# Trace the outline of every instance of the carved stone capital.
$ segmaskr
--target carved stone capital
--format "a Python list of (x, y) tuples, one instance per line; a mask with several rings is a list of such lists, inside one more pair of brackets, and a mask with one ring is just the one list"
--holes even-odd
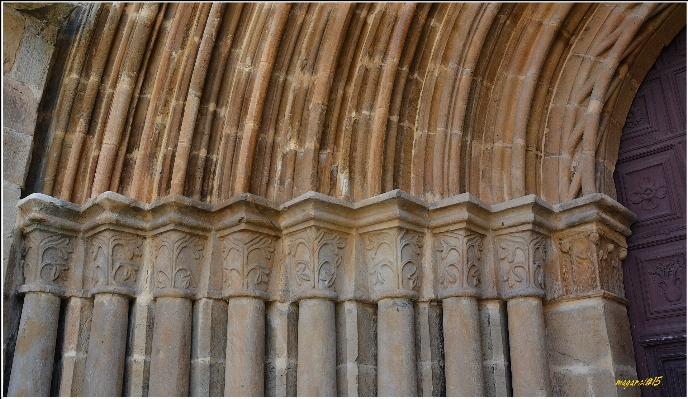
[(378, 301), (384, 298), (400, 298), (417, 299), (420, 280), (422, 256), (421, 250), (423, 246), (423, 234), (416, 231), (400, 227), (393, 227), (361, 234), (361, 238), (367, 266), (369, 287), (372, 299)]
[(594, 293), (607, 293), (619, 298), (625, 298), (623, 284), (622, 261), (628, 256), (624, 237), (599, 223), (591, 223), (556, 233), (553, 238), (559, 259), (559, 272), (560, 290), (551, 294), (552, 298), (589, 296)]
[(547, 252), (547, 243), (549, 239), (546, 235), (532, 230), (514, 232), (495, 236), (495, 251), (499, 264), (499, 277), (503, 299), (510, 299), (516, 297), (534, 296), (539, 297), (544, 296), (545, 280), (544, 275)]
[(289, 278), (294, 300), (310, 298), (320, 298), (335, 299), (337, 295), (335, 288), (335, 282), (342, 259), (342, 254), (347, 242), (345, 234), (319, 226), (313, 225), (287, 235), (285, 248), (288, 261), (288, 268)]
[(25, 232), (23, 247), (22, 265), (25, 284), (18, 291), (23, 292), (45, 292), (60, 295), (64, 295), (69, 279), (69, 274), (73, 264), (73, 255), (77, 238), (71, 234), (40, 228), (35, 228)]
[(192, 298), (196, 292), (202, 268), (206, 238), (198, 234), (175, 229), (171, 229), (155, 234), (152, 238), (153, 283), (153, 297), (183, 297)]
[(479, 297), (481, 293), (482, 276), (484, 259), (483, 250), (483, 235), (474, 233), (466, 229), (441, 233), (435, 236), (435, 258), (439, 299), (443, 299), (451, 297)]
[(86, 236), (87, 249), (86, 254), (86, 285), (91, 286), (90, 295), (94, 295), (98, 293), (112, 293), (130, 296), (134, 296), (139, 284), (143, 266), (143, 238), (137, 234), (112, 228), (105, 228)]
[(246, 230), (232, 232), (219, 238), (222, 250), (223, 286), (223, 294), (224, 298), (243, 296), (267, 299), (268, 282), (271, 276), (275, 254), (275, 237), (263, 233)]

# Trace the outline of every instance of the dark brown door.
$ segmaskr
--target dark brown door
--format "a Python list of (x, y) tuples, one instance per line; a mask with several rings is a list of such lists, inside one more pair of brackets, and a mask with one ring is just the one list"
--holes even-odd
[(632, 331), (639, 379), (663, 376), (658, 387), (641, 387), (643, 396), (686, 396), (686, 141), (686, 29), (684, 28), (660, 56), (642, 83), (635, 98), (623, 129), (615, 180), (619, 202), (637, 214), (639, 220), (631, 227), (633, 234), (628, 238), (629, 253), (623, 265), (626, 296), (630, 302), (628, 313)]

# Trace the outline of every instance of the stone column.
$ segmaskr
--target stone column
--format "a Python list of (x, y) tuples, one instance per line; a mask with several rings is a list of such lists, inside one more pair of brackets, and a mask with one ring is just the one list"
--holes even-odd
[(478, 300), (480, 293), (482, 267), (482, 248), (483, 236), (464, 229), (438, 234), (435, 239), (437, 270), (439, 286), (439, 296), (442, 300), (445, 360), (446, 396), (484, 396), (484, 380), (483, 376), (480, 319)]
[(383, 298), (378, 303), (378, 396), (417, 396), (417, 386), (415, 340), (414, 305), (412, 300), (404, 298)]
[(225, 396), (264, 396), (265, 325), (265, 305), (263, 299), (247, 297), (235, 297), (228, 300), (228, 317), (225, 386)]
[(86, 368), (86, 396), (121, 396), (122, 392), (128, 326), (129, 306), (129, 298), (134, 296), (141, 262), (143, 240), (138, 236), (109, 228), (97, 232), (89, 237), (89, 253), (87, 259), (87, 268), (96, 286), (90, 293), (95, 296), (94, 301)]
[(75, 239), (43, 228), (25, 228), (25, 245), (26, 251), (23, 264), (26, 283), (18, 291), (26, 293), (24, 300), (8, 389), (7, 396), (49, 396), (50, 392), (61, 300), (65, 292), (64, 285), (70, 266)]
[(95, 296), (86, 368), (86, 374), (87, 396), (121, 396), (124, 368), (125, 354), (128, 325), (128, 312), (129, 298), (124, 295), (108, 293), (100, 293)]
[(342, 261), (342, 250), (347, 243), (342, 233), (315, 226), (311, 226), (292, 234), (287, 239), (287, 248), (290, 279), (294, 292), (294, 299), (299, 301), (298, 334), (297, 396), (337, 396), (336, 363), (336, 351), (335, 308), (334, 301), (337, 297), (334, 287), (338, 267)]
[(298, 341), (297, 388), (297, 396), (336, 396), (336, 342), (335, 319), (335, 305), (332, 300), (324, 298), (310, 298), (299, 301)]
[(186, 298), (174, 297), (165, 297), (157, 296), (156, 301), (151, 361), (149, 389), (149, 396), (157, 397), (164, 396), (188, 396), (189, 390), (189, 378), (191, 339), (192, 301)]
[(228, 300), (227, 345), (225, 367), (225, 396), (265, 396), (265, 340), (266, 324), (265, 300), (268, 299), (267, 290), (275, 252), (274, 237), (253, 231), (241, 230), (220, 238), (223, 250), (224, 287), (223, 294)]
[[(550, 350), (550, 359), (554, 394), (562, 396), (640, 396), (639, 387), (622, 387), (615, 384), (617, 380), (634, 380), (638, 378), (628, 317), (623, 283), (622, 262), (627, 257), (627, 252), (624, 234), (631, 234), (628, 228), (634, 217), (629, 211), (608, 200), (606, 206), (598, 212), (607, 214), (603, 222), (591, 222), (562, 228), (553, 238), (559, 261), (553, 262), (552, 285), (553, 289), (549, 290), (545, 313)], [(597, 381), (587, 385), (586, 381)]]
[(200, 262), (203, 256), (205, 238), (177, 230), (167, 230), (153, 237), (153, 254), (156, 288), (153, 292), (156, 301), (149, 384), (149, 396), (189, 396), (191, 336), (192, 332), (192, 314), (193, 306), (191, 298), (195, 296), (196, 281), (200, 272)]
[(544, 294), (544, 271), (547, 237), (536, 230), (521, 230), (495, 236), (497, 254), (500, 261), (499, 266), (503, 297), (507, 300), (507, 307), (513, 394), (517, 396), (551, 396), (551, 390), (546, 339), (542, 301)]
[(12, 372), (7, 392), (8, 396), (50, 396), (50, 392), (60, 306), (60, 298), (56, 295), (44, 292), (28, 292), (25, 296), (12, 368)]
[(447, 396), (484, 396), (484, 383), (482, 365), (482, 357), (480, 327), (480, 320), (477, 299), (472, 297), (449, 297), (442, 300), (443, 310), (444, 346), (445, 350), (445, 373)]
[(545, 326), (541, 297), (529, 296), (527, 297), (516, 297), (507, 301), (507, 307), (510, 345), (510, 355), (512, 367), (512, 383), (514, 396), (551, 396)]
[(365, 248), (369, 277), (369, 284), (373, 298), (378, 304), (378, 396), (418, 396), (415, 345), (414, 299), (417, 299), (421, 259), (422, 237), (417, 231), (399, 227), (394, 227), (363, 234), (362, 239)]

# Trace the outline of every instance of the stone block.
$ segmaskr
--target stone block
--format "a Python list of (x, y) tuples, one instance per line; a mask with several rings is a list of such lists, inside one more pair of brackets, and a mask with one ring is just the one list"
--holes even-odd
[(124, 375), (123, 392), (123, 396), (148, 396), (150, 365), (150, 359), (152, 347), (152, 336), (153, 330), (154, 308), (150, 298), (142, 298), (136, 300), (133, 306), (131, 306), (127, 350)]
[(33, 18), (26, 18), (24, 33), (19, 47), (16, 52), (15, 59), (12, 69), (5, 76), (22, 83), (29, 87), (35, 97), (40, 98), (44, 88), (51, 59), (54, 49), (58, 29), (54, 26), (45, 24)]
[(40, 3), (10, 3), (10, 7), (32, 16), (41, 21), (44, 21), (58, 27), (64, 22), (75, 8), (77, 4), (68, 2), (62, 3)]
[(551, 376), (554, 396), (612, 396), (629, 395), (629, 392), (622, 392), (624, 387), (616, 387), (615, 382), (619, 379), (636, 379), (635, 364), (630, 333), (630, 328), (625, 307), (617, 302), (601, 298), (588, 298), (554, 303), (548, 305), (545, 310)]
[(193, 396), (224, 396), (225, 380), (225, 351), (227, 339), (227, 304), (224, 300), (202, 298), (194, 304), (191, 364), (190, 391)]
[(500, 300), (485, 300), (479, 302), (479, 307), (481, 327), (484, 378), (485, 382), (485, 394), (488, 396), (512, 396), (510, 364), (507, 328), (506, 310), (506, 306), (504, 302)]
[(62, 396), (86, 396), (85, 373), (87, 358), (87, 351), (90, 337), (93, 303), (91, 300), (84, 298), (70, 298), (66, 303), (66, 308), (64, 317), (65, 321), (64, 335), (62, 347), (61, 364), (57, 366), (61, 368), (61, 380), (54, 382), (59, 384), (59, 394)]
[(14, 233), (14, 228), (16, 223), (17, 209), (17, 204), (20, 198), (21, 192), (21, 186), (3, 179), (2, 221), (3, 248), (5, 249), (3, 252), (3, 281), (5, 274), (10, 247)]
[(298, 308), (295, 304), (275, 303), (266, 304), (267, 321), (266, 326), (266, 339), (265, 390), (265, 396), (296, 396), (296, 389), (297, 355), (296, 350), (297, 342)]
[(23, 15), (5, 4), (3, 4), (3, 73), (6, 74), (11, 70), (15, 62), (16, 54), (23, 36), (25, 22)]
[(38, 102), (29, 88), (10, 79), (4, 79), (3, 84), (3, 113), (4, 127), (6, 127), (25, 134), (29, 136), (33, 136), (36, 122)]
[(13, 183), (21, 187), (23, 187), (27, 173), (31, 155), (32, 137), (14, 130), (3, 127), (3, 180)]
[(442, 307), (438, 304), (430, 302), (418, 302), (415, 308), (416, 338), (416, 345), (418, 366), (418, 394), (421, 396), (445, 396), (444, 360), (442, 312)]

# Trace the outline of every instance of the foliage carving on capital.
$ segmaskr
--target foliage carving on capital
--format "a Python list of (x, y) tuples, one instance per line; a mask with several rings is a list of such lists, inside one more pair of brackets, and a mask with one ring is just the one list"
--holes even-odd
[(445, 290), (454, 288), (457, 289), (466, 288), (479, 289), (481, 285), (482, 257), (483, 243), (483, 236), (475, 234), (452, 233), (444, 233), (437, 236), (435, 247), (438, 253), (437, 262), (438, 276), (440, 288)]
[(267, 289), (275, 252), (274, 239), (264, 234), (249, 232), (237, 232), (222, 238), (223, 270), (223, 287), (229, 289), (255, 290), (266, 291)]
[(26, 284), (42, 284), (58, 286), (63, 282), (67, 280), (67, 274), (70, 264), (70, 259), (73, 252), (73, 243), (74, 239), (56, 233), (39, 230), (34, 230), (25, 237), (22, 263), (24, 276)]
[(290, 237), (287, 242), (287, 254), (289, 255), (290, 271), (297, 290), (331, 290), (337, 276), (337, 270), (342, 261), (342, 250), (346, 245), (346, 239), (342, 234), (328, 229), (314, 226), (306, 229)]
[(604, 290), (624, 298), (622, 262), (627, 257), (627, 249), (605, 235), (603, 230), (594, 228), (588, 228), (558, 237), (557, 241), (560, 257), (561, 295), (582, 295), (597, 290)]
[(421, 260), (421, 250), (423, 246), (422, 235), (414, 231), (402, 228), (394, 228), (386, 230), (367, 233), (363, 237), (368, 263), (369, 282), (371, 289), (375, 292), (394, 290), (402, 290), (413, 291), (418, 289)]
[(512, 293), (518, 291), (527, 290), (539, 294), (544, 292), (545, 285), (544, 280), (544, 269), (547, 253), (546, 245), (547, 241), (545, 236), (534, 232), (525, 232), (513, 234), (497, 236), (497, 251), (500, 262), (502, 289), (504, 293)]
[(141, 262), (143, 242), (141, 237), (128, 233), (108, 229), (97, 233), (89, 238), (89, 253), (88, 264), (91, 268), (94, 286), (117, 286), (134, 288), (138, 280)]
[(204, 242), (203, 238), (188, 234), (184, 232), (174, 230), (170, 230), (155, 236), (153, 256), (154, 254), (155, 287), (159, 289), (169, 288), (190, 289), (198, 287), (196, 282), (200, 268), (200, 261), (203, 256)]

